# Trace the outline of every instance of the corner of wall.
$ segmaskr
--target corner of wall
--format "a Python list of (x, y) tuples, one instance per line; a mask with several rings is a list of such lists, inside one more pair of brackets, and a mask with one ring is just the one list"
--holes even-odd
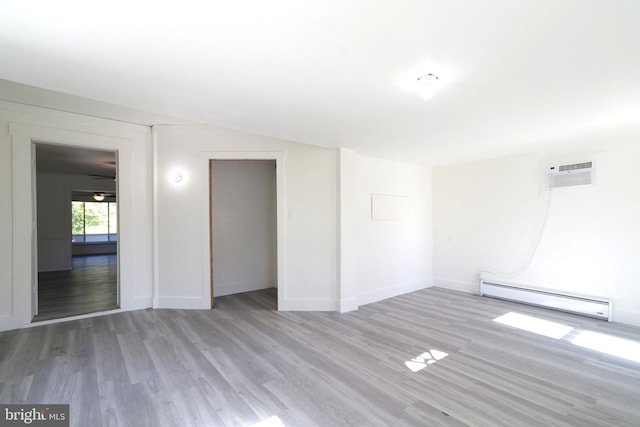
[(338, 304), (338, 308), (337, 312), (344, 313), (352, 311), (357, 311), (359, 306), (357, 298), (346, 298), (338, 301), (337, 306)]
[(629, 325), (640, 327), (640, 311), (628, 310), (623, 309), (615, 310), (615, 303), (614, 305), (614, 314), (613, 321)]
[(0, 332), (2, 331), (6, 331), (16, 329), (18, 329), (20, 326), (18, 322), (16, 317), (10, 314), (6, 315), (4, 315), (0, 316)]
[(437, 287), (467, 293), (477, 295), (480, 293), (479, 287), (479, 283), (462, 281), (443, 278), (435, 278), (434, 282), (434, 286)]
[(428, 288), (432, 286), (432, 283), (428, 280), (423, 280), (414, 282), (394, 285), (366, 292), (359, 295), (358, 300), (359, 305), (364, 305), (412, 292)]

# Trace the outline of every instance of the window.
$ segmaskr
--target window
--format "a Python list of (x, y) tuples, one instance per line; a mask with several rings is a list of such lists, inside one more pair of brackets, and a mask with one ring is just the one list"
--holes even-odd
[(88, 243), (111, 242), (117, 241), (117, 202), (96, 202), (72, 201), (72, 243)]

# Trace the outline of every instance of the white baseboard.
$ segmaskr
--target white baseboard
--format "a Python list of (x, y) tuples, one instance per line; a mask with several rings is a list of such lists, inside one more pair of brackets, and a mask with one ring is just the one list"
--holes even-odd
[(121, 304), (122, 311), (130, 311), (151, 308), (153, 303), (153, 298), (149, 296), (145, 297), (138, 297), (133, 299), (126, 304)]
[(443, 278), (434, 278), (434, 286), (447, 289), (468, 293), (472, 294), (479, 295), (479, 283), (454, 280)]
[(211, 309), (211, 302), (207, 299), (200, 297), (155, 297), (154, 300), (153, 308), (158, 309)]
[(18, 321), (16, 317), (11, 315), (3, 315), (1, 316), (0, 317), (0, 331), (6, 331), (20, 328), (19, 322)]
[(281, 311), (337, 311), (337, 302), (333, 299), (285, 299), (278, 302), (278, 310)]
[(411, 292), (431, 287), (433, 285), (427, 280), (420, 281), (402, 284), (398, 284), (387, 287), (374, 290), (363, 293), (358, 296), (358, 304), (363, 305), (379, 301)]
[(358, 310), (358, 299), (356, 298), (347, 298), (338, 301), (338, 310), (340, 313), (344, 313), (352, 311)]
[(266, 289), (274, 287), (275, 280), (269, 280), (265, 281), (261, 281), (241, 283), (223, 284), (220, 285), (214, 284), (214, 296), (216, 297), (228, 295)]
[(631, 310), (616, 310), (614, 301), (613, 321), (616, 322), (634, 326), (640, 326), (640, 312)]

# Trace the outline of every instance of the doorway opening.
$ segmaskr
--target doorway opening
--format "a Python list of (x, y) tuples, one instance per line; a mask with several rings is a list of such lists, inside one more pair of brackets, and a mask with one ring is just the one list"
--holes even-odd
[(216, 308), (245, 308), (278, 310), (278, 230), (276, 160), (252, 160), (214, 159), (209, 161), (210, 199), (211, 307), (214, 308), (214, 301), (217, 297), (220, 303)]
[(118, 263), (117, 152), (38, 142), (33, 142), (35, 162), (35, 198), (37, 273), (36, 311), (33, 321), (42, 321), (111, 310), (119, 308)]

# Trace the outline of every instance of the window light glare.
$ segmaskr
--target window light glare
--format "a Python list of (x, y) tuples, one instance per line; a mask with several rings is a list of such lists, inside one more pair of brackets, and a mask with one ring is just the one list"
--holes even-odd
[(250, 426), (248, 427), (286, 427), (278, 416), (272, 416), (262, 421), (257, 423)]
[(433, 349), (430, 350), (419, 355), (410, 360), (405, 362), (406, 367), (413, 372), (417, 372), (425, 368), (429, 365), (433, 364), (442, 359), (448, 356), (448, 353)]
[(555, 339), (560, 339), (570, 333), (574, 328), (566, 325), (512, 312), (508, 313), (492, 320), (495, 322), (509, 326)]
[(605, 334), (589, 331), (582, 331), (569, 341), (575, 345), (632, 361), (640, 363), (640, 343), (633, 341)]

